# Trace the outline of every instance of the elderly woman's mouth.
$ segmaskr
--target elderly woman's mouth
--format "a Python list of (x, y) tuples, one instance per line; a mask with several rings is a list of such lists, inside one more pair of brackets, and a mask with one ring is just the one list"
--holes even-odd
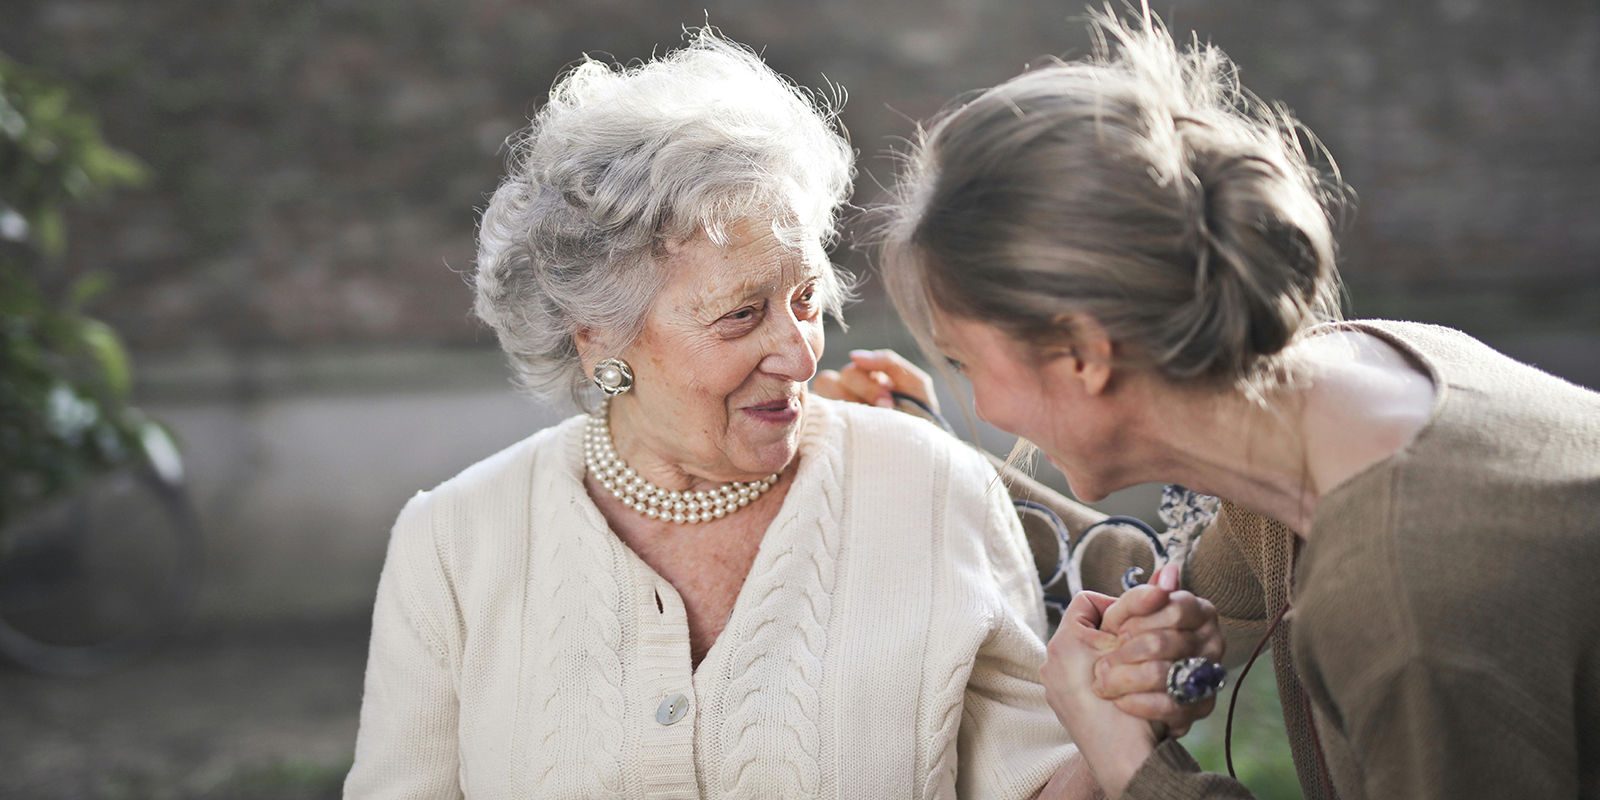
[(797, 420), (800, 414), (800, 400), (798, 396), (780, 398), (743, 407), (740, 410), (759, 421), (777, 424), (788, 424)]

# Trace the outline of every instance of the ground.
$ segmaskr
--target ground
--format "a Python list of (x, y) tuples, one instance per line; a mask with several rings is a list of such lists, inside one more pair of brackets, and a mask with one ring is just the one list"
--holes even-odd
[[(350, 765), (357, 728), (368, 631), (363, 621), (190, 632), (146, 660), (114, 674), (84, 679), (45, 678), (0, 665), (0, 798), (7, 800), (334, 800)], [(1235, 759), (1242, 778), (1261, 800), (1299, 798), (1274, 687), (1270, 657), (1264, 657), (1251, 673), (1234, 732)], [(1222, 749), (1224, 702), (1184, 740), (1205, 768), (1225, 772)]]
[(318, 800), (337, 797), (353, 753), (368, 635), (364, 623), (322, 623), (222, 632), (191, 632), (144, 661), (113, 674), (83, 679), (46, 678), (0, 666), (0, 796), (12, 800), (186, 800), (204, 798), (236, 800)]

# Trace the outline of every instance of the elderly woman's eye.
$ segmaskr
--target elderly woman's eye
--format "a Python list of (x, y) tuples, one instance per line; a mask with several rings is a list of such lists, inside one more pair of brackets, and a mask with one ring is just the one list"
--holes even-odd
[(726, 322), (747, 323), (759, 319), (762, 314), (762, 308), (758, 306), (746, 306), (724, 315), (721, 319), (722, 322)]
[(952, 369), (957, 372), (963, 372), (964, 366), (962, 362), (956, 359), (946, 356), (945, 360)]
[(801, 316), (804, 317), (813, 311), (818, 300), (816, 287), (812, 286), (808, 286), (798, 294), (793, 302), (795, 305), (801, 307), (804, 311)]

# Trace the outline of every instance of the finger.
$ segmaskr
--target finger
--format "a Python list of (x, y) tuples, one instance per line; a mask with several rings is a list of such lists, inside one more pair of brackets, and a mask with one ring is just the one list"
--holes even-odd
[(932, 391), (932, 380), (928, 373), (910, 362), (893, 349), (857, 350), (849, 352), (853, 362), (867, 370), (885, 373), (891, 380), (894, 390), (913, 396), (938, 411), (937, 400)]
[(1070, 649), (1077, 647), (1089, 647), (1098, 654), (1107, 653), (1116, 647), (1117, 641), (1114, 635), (1101, 631), (1092, 622), (1098, 619), (1101, 611), (1090, 597), (1077, 598), (1094, 593), (1080, 592), (1069, 605), (1055, 634), (1046, 647), (1052, 659), (1061, 660), (1066, 658)]
[(856, 396), (862, 398), (861, 402), (887, 408), (893, 408), (894, 404), (888, 377), (880, 372), (876, 373), (865, 370), (853, 362), (840, 371), (841, 381), (847, 390)]
[(1105, 610), (1115, 603), (1115, 599), (1097, 592), (1081, 591), (1074, 595), (1063, 613), (1059, 629), (1074, 628), (1089, 628), (1098, 632)]
[(857, 402), (861, 402), (856, 398), (850, 395), (841, 384), (839, 372), (832, 370), (822, 370), (812, 380), (812, 392), (820, 396), (830, 399)]
[[(1173, 661), (1186, 658), (1198, 657), (1213, 661), (1221, 661), (1225, 653), (1226, 641), (1217, 622), (1211, 621), (1191, 632), (1177, 629), (1166, 629), (1141, 633), (1135, 638), (1146, 642), (1140, 650), (1128, 652), (1117, 660), (1129, 663), (1139, 660), (1164, 660)], [(1133, 644), (1136, 639), (1127, 639), (1119, 649)], [(1152, 642), (1144, 637), (1154, 637)]]
[(1180, 587), (1180, 567), (1175, 564), (1168, 564), (1159, 569), (1156, 574), (1150, 582), (1167, 591), (1177, 591)]
[(1115, 636), (1101, 631), (1095, 628), (1075, 626), (1068, 628), (1064, 626), (1058, 630), (1057, 636), (1061, 636), (1064, 632), (1083, 646), (1093, 649), (1097, 655), (1102, 655), (1110, 652), (1115, 649), (1117, 643)]
[(1080, 591), (1074, 598), (1081, 596), (1087, 602), (1091, 604), (1100, 615), (1101, 620), (1102, 627), (1104, 616), (1110, 608), (1114, 606), (1119, 598), (1092, 591)]
[(1092, 688), (1095, 694), (1103, 699), (1112, 700), (1125, 695), (1147, 692), (1165, 692), (1167, 674), (1172, 662), (1168, 661), (1144, 661), (1128, 664), (1117, 664), (1102, 657), (1094, 664)]
[(1169, 592), (1156, 586), (1144, 584), (1125, 591), (1106, 613), (1102, 628), (1112, 633), (1122, 633), (1132, 619), (1145, 618), (1157, 614), (1168, 604)]
[[(821, 372), (814, 380), (814, 385), (824, 387), (826, 392), (823, 396), (854, 403), (870, 404), (867, 398), (852, 390), (847, 383), (843, 374), (838, 371), (828, 370), (826, 376)], [(847, 365), (846, 370), (853, 369)]]
[(1207, 629), (1190, 631), (1165, 628), (1143, 632), (1130, 638), (1122, 638), (1115, 650), (1104, 657), (1111, 666), (1140, 663), (1146, 661), (1170, 661), (1197, 656), (1215, 660), (1221, 657), (1217, 647), (1206, 637), (1218, 631)]
[(1085, 654), (1083, 648), (1088, 646), (1092, 653), (1106, 652), (1115, 645), (1116, 636), (1098, 630), (1098, 623), (1106, 605), (1101, 598), (1110, 599), (1092, 592), (1078, 592), (1063, 612), (1061, 623), (1047, 646), (1047, 657), (1041, 671), (1047, 686), (1057, 683), (1066, 684), (1077, 680), (1080, 676), (1072, 674), (1075, 663), (1085, 663), (1080, 659), (1094, 655)]
[(1201, 631), (1208, 643), (1201, 649), (1201, 656), (1216, 662), (1222, 662), (1226, 656), (1227, 640), (1218, 622), (1213, 622)]
[(1210, 715), (1215, 709), (1216, 697), (1212, 696), (1189, 705), (1179, 705), (1163, 691), (1128, 695), (1117, 699), (1113, 703), (1117, 709), (1129, 715), (1165, 724), (1172, 736), (1181, 736), (1197, 721)]
[(1128, 619), (1117, 629), (1119, 634), (1130, 637), (1145, 631), (1160, 628), (1174, 628), (1186, 630), (1195, 630), (1216, 619), (1216, 610), (1210, 602), (1185, 590), (1170, 593), (1167, 605), (1153, 613)]

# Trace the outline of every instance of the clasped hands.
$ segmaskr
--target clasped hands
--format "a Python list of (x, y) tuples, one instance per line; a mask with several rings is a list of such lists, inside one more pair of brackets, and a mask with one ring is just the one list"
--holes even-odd
[[(1179, 569), (1173, 564), (1158, 570), (1149, 583), (1136, 587), (1115, 598), (1086, 590), (1073, 597), (1049, 646), (1041, 675), (1050, 707), (1073, 738), (1107, 797), (1117, 800), (1130, 779), (1163, 738), (1180, 736), (1214, 709), (1215, 697), (1180, 706), (1166, 691), (1167, 673), (1176, 660), (1197, 656), (1220, 662), (1225, 647), (1216, 611), (1210, 602), (1179, 588)], [(852, 351), (851, 363), (838, 372), (824, 371), (817, 376), (813, 390), (826, 397), (893, 408), (892, 392), (903, 392), (935, 406), (930, 376), (891, 350)]]
[(1159, 570), (1149, 583), (1129, 590), (1117, 598), (1085, 590), (1073, 597), (1048, 648), (1046, 662), (1041, 673), (1049, 704), (1073, 738), (1108, 797), (1119, 798), (1128, 781), (1163, 738), (1180, 736), (1214, 709), (1215, 697), (1180, 706), (1166, 691), (1166, 678), (1173, 661), (1194, 656), (1220, 661), (1225, 644), (1214, 607), (1208, 601), (1178, 587), (1178, 568), (1170, 565)]

